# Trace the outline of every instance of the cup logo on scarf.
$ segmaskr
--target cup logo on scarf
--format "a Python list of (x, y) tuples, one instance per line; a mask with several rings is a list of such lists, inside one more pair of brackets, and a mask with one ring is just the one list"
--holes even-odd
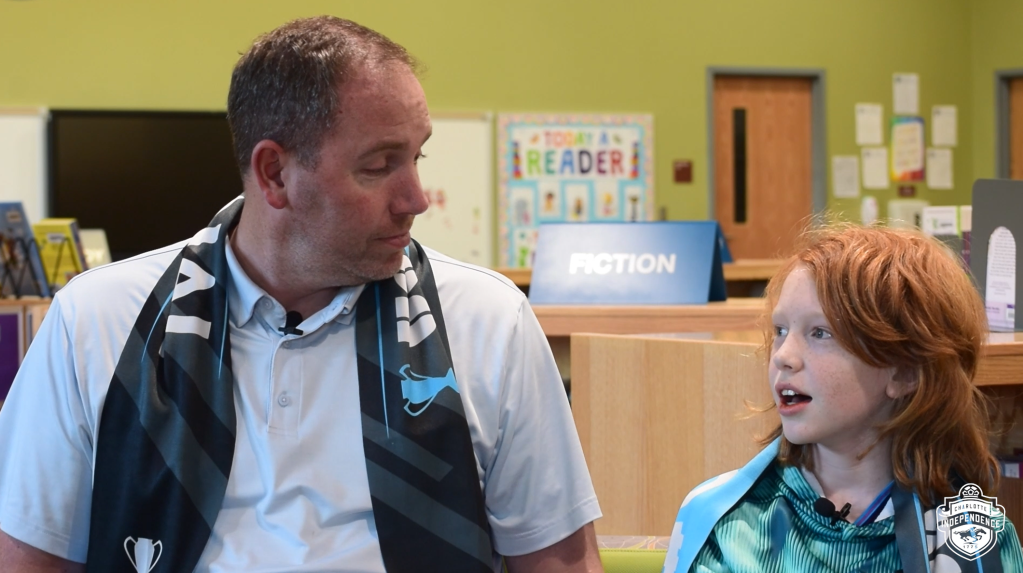
[[(156, 565), (162, 555), (162, 545), (161, 541), (155, 541), (145, 538), (138, 538), (137, 540), (129, 536), (124, 540), (124, 548), (128, 558), (138, 573), (150, 573)], [(133, 550), (129, 549), (129, 545), (133, 545)]]
[(945, 498), (945, 503), (937, 508), (937, 528), (947, 535), (946, 545), (957, 554), (965, 559), (972, 561), (980, 558), (997, 545), (997, 534), (1003, 530), (1005, 522), (1004, 507), (997, 504), (997, 498), (985, 496), (980, 487), (974, 484), (966, 484), (961, 488), (958, 496)]
[[(449, 368), (444, 377), (424, 377), (412, 372), (410, 365), (405, 364), (400, 370), (403, 399), (407, 400), (404, 409), (409, 415), (416, 416), (422, 414), (444, 388), (450, 388), (457, 393), (458, 389), (453, 370)], [(414, 411), (411, 406), (425, 404)]]

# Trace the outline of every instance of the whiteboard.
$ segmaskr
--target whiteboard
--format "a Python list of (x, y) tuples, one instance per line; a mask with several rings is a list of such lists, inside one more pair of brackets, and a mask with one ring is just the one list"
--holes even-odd
[(21, 201), (30, 222), (37, 222), (47, 215), (46, 182), (46, 144), (48, 112), (42, 109), (8, 109), (0, 108), (0, 201)]
[(432, 116), (433, 135), (423, 148), (424, 158), (420, 160), (418, 169), (421, 183), (431, 204), (426, 212), (416, 217), (411, 233), (418, 242), (453, 258), (486, 267), (492, 267), (494, 238), (493, 225), (494, 180), (493, 169), (493, 123), (491, 114), (438, 114)]

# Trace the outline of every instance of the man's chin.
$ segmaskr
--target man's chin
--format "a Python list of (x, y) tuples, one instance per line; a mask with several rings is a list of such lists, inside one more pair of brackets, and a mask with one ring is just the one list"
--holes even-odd
[(377, 265), (367, 265), (361, 269), (356, 269), (356, 272), (366, 283), (384, 280), (392, 277), (402, 270), (402, 257), (403, 253), (399, 253), (397, 257), (393, 260), (388, 260)]

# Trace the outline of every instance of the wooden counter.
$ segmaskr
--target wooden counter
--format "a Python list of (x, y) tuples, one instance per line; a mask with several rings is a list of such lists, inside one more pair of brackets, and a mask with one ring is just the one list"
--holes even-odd
[(995, 386), (1018, 386), (1017, 390), (1023, 391), (1023, 332), (1014, 333), (990, 333), (988, 345), (984, 347), (983, 357), (978, 366), (978, 370), (975, 381), (978, 386), (990, 387)]
[[(731, 263), (722, 263), (725, 282), (752, 281), (768, 281), (780, 267), (782, 260), (778, 259), (741, 259)], [(521, 288), (528, 288), (531, 280), (531, 268), (517, 268), (499, 267), (494, 270), (504, 275)]]
[[(571, 340), (573, 414), (604, 517), (595, 524), (599, 535), (669, 535), (680, 503), (691, 489), (708, 478), (744, 465), (761, 448), (753, 436), (765, 435), (780, 422), (776, 410), (755, 414), (748, 406), (768, 406), (772, 401), (760, 331), (648, 335), (573, 334)], [(993, 398), (995, 425), (1011, 425), (1023, 404), (1023, 333), (991, 335), (991, 342), (984, 350), (976, 381)], [(1019, 523), (1023, 516), (1023, 480), (1006, 479), (998, 495), (1010, 518)], [(1023, 430), (996, 435), (994, 444), (1010, 450), (1012, 445), (997, 440), (1023, 440)]]
[(674, 305), (670, 306), (648, 305), (617, 306), (579, 305), (572, 306), (552, 305), (532, 305), (533, 309), (547, 337), (566, 337), (574, 333), (626, 334), (671, 332), (695, 332), (725, 330), (746, 330), (756, 328), (758, 319), (764, 308), (763, 298), (731, 298), (722, 302), (712, 302), (705, 305)]
[(618, 334), (668, 333), (754, 330), (765, 306), (762, 298), (730, 298), (723, 302), (714, 302), (703, 305), (648, 306), (644, 305), (624, 306), (584, 306), (536, 305), (532, 307), (547, 338), (564, 381), (572, 379), (570, 335), (577, 333)]

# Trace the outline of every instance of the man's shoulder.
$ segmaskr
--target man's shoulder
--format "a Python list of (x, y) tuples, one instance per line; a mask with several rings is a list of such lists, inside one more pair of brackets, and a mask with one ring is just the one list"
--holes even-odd
[(424, 246), (434, 272), (439, 289), (454, 288), (464, 289), (488, 297), (502, 299), (519, 305), (525, 298), (524, 293), (509, 279), (497, 271), (455, 259), (432, 249)]
[[(56, 294), (65, 308), (94, 308), (106, 311), (128, 307), (140, 307), (159, 279), (170, 265), (186, 243), (182, 242), (88, 270), (76, 276)], [(131, 301), (138, 301), (138, 305), (133, 305)]]
[(522, 319), (523, 311), (528, 305), (524, 293), (503, 275), (492, 270), (451, 258), (427, 247), (427, 252), (432, 268), (450, 336), (455, 336), (455, 332), (461, 332), (467, 336), (479, 336), (482, 331), (487, 331), (490, 336), (512, 332)]

